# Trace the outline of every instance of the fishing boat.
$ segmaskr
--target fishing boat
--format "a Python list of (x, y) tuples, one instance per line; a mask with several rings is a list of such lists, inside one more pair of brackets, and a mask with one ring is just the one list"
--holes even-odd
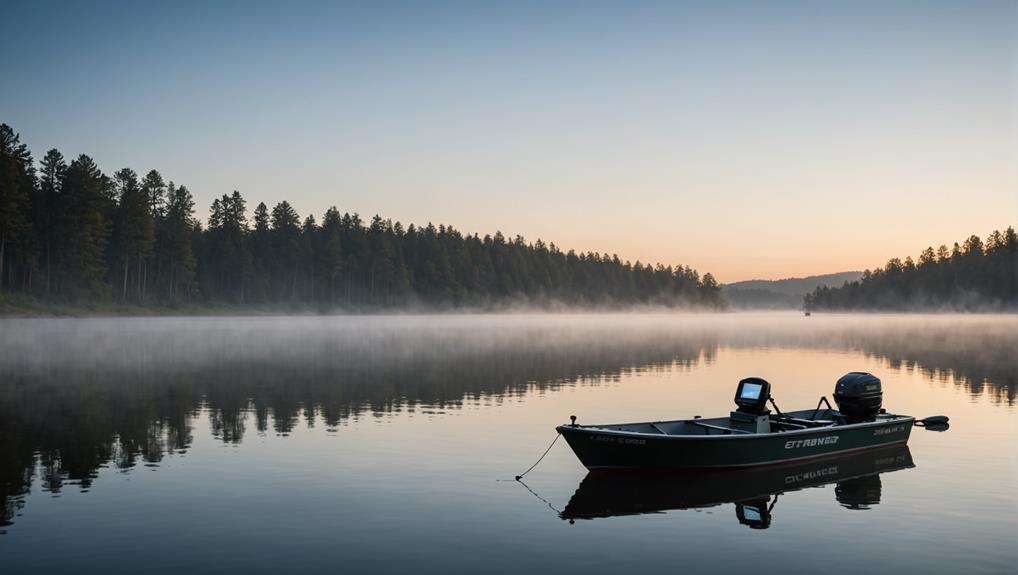
[[(590, 470), (611, 469), (691, 469), (734, 468), (782, 464), (906, 444), (916, 420), (913, 416), (891, 414), (882, 408), (882, 389), (880, 379), (870, 373), (852, 372), (837, 380), (834, 396), (838, 409), (833, 409), (826, 397), (822, 397), (816, 408), (781, 412), (771, 395), (771, 384), (762, 378), (752, 377), (740, 380), (735, 395), (736, 410), (726, 417), (614, 424), (579, 425), (571, 415), (571, 423), (557, 427), (583, 465)], [(920, 425), (947, 427), (947, 416), (932, 416), (919, 421)]]
[(835, 484), (834, 495), (838, 505), (850, 510), (864, 510), (880, 503), (882, 484), (879, 475), (915, 467), (908, 446), (897, 445), (866, 452), (777, 466), (683, 474), (640, 473), (610, 474), (591, 472), (583, 479), (568, 503), (559, 513), (560, 518), (572, 521), (658, 513), (674, 510), (710, 508), (731, 503), (735, 505), (736, 515), (740, 523), (755, 529), (767, 528), (771, 522), (771, 514), (779, 496), (804, 489)]

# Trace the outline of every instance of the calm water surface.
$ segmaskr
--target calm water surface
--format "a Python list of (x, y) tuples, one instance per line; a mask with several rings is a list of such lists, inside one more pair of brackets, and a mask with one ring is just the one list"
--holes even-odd
[[(789, 314), (718, 315), (355, 317), (0, 320), (0, 568), (4, 572), (249, 572), (308, 569), (355, 572), (526, 572), (591, 573), (669, 569), (733, 572), (760, 567), (833, 571), (1010, 573), (1018, 557), (1018, 413), (1018, 318), (986, 316), (813, 316)], [(946, 413), (953, 420), (949, 432), (914, 431), (908, 448), (758, 473), (642, 478), (588, 475), (562, 441), (522, 484), (504, 480), (529, 467), (554, 437), (553, 427), (575, 413), (581, 423), (670, 419), (727, 414), (738, 379), (755, 374), (771, 381), (779, 406), (786, 410), (812, 407), (842, 373), (856, 369), (881, 376), (888, 410), (920, 416)]]

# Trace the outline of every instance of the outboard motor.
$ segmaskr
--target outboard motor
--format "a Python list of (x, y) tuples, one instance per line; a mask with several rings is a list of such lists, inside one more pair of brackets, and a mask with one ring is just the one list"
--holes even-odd
[(880, 379), (870, 373), (860, 372), (852, 372), (843, 376), (837, 381), (834, 395), (839, 411), (845, 416), (847, 423), (855, 423), (873, 421), (880, 411), (882, 404), (882, 392)]
[(838, 482), (835, 488), (836, 499), (841, 506), (853, 510), (867, 510), (872, 506), (880, 503), (882, 486), (879, 474), (872, 475)]

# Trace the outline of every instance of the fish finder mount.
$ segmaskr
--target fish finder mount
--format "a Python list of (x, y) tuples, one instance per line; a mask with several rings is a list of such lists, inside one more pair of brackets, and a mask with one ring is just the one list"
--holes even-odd
[(735, 396), (735, 402), (738, 408), (730, 414), (729, 424), (732, 428), (751, 433), (769, 433), (771, 429), (770, 412), (766, 407), (767, 402), (771, 400), (770, 391), (770, 384), (762, 378), (751, 377), (740, 380)]

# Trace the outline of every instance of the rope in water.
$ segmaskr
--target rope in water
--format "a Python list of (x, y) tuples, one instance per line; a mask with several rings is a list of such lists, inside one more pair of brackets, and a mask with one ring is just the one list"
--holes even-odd
[(515, 476), (515, 481), (520, 481), (523, 477), (537, 466), (544, 458), (550, 451), (554, 445), (561, 436), (561, 433), (557, 433), (555, 438), (548, 447), (538, 460), (529, 468), (521, 474)]
[(562, 512), (553, 505), (547, 500), (541, 496), (532, 489), (524, 482), (521, 480), (517, 480), (519, 484), (523, 485), (528, 491), (538, 499), (544, 503), (552, 510), (557, 514), (561, 516)]

